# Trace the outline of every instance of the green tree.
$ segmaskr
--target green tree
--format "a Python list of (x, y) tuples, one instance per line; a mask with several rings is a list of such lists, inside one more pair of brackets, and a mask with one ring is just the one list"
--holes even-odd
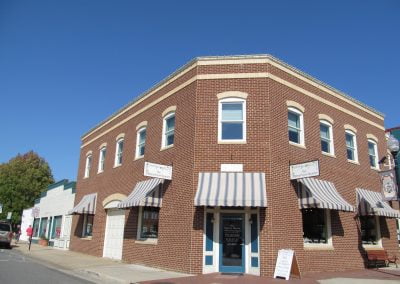
[(20, 223), (23, 209), (33, 207), (35, 199), (40, 197), (41, 192), (45, 191), (48, 185), (54, 183), (53, 175), (48, 163), (36, 153), (31, 151), (24, 154), (19, 154), (15, 157), (11, 159), (8, 163), (0, 164), (0, 203), (3, 204), (3, 213), (0, 214), (0, 219), (5, 219), (8, 212), (12, 212), (12, 224)]

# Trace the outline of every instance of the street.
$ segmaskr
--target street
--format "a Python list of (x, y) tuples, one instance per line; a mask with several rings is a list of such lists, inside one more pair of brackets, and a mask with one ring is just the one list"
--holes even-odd
[(33, 283), (41, 284), (66, 283), (71, 284), (93, 283), (88, 281), (66, 274), (54, 269), (49, 268), (30, 258), (23, 255), (18, 250), (6, 249), (0, 246), (0, 283), (5, 284)]

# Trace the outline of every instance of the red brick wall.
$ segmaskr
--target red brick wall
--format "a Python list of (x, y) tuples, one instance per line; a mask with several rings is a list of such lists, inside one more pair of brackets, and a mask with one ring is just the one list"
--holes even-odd
[[(193, 201), (197, 185), (198, 173), (204, 171), (219, 171), (221, 163), (242, 163), (245, 171), (266, 172), (268, 208), (260, 210), (260, 262), (262, 275), (272, 275), (278, 250), (282, 248), (291, 248), (295, 250), (302, 272), (352, 269), (364, 267), (355, 213), (331, 211), (332, 232), (334, 251), (311, 251), (303, 249), (302, 220), (294, 185), (289, 181), (289, 164), (319, 159), (321, 168), (321, 178), (333, 182), (340, 193), (349, 203), (355, 205), (355, 187), (362, 187), (373, 190), (380, 190), (378, 174), (369, 165), (366, 133), (370, 133), (378, 137), (379, 158), (386, 154), (384, 131), (307, 96), (269, 78), (252, 79), (229, 79), (199, 80), (194, 82), (81, 149), (77, 188), (77, 202), (87, 193), (98, 192), (97, 210), (94, 222), (93, 239), (88, 241), (72, 235), (71, 249), (99, 256), (102, 256), (106, 215), (102, 205), (104, 198), (114, 193), (129, 194), (137, 182), (145, 179), (143, 172), (144, 160), (173, 166), (173, 180), (166, 185), (160, 217), (158, 245), (148, 245), (136, 243), (137, 221), (137, 208), (127, 210), (123, 254), (124, 261), (193, 273), (202, 273), (203, 241), (203, 208), (194, 208)], [(272, 66), (265, 64), (233, 64), (235, 65), (198, 66), (111, 122), (90, 134), (83, 142), (89, 141), (105, 130), (110, 128), (123, 119), (137, 112), (143, 107), (198, 74), (250, 73), (269, 72), (281, 78), (383, 126), (379, 119)], [(226, 91), (239, 91), (247, 93), (247, 143), (232, 145), (217, 144), (218, 102), (216, 94)], [(286, 100), (296, 101), (305, 107), (304, 119), (306, 150), (289, 144), (287, 132), (287, 109)], [(321, 155), (318, 117), (320, 113), (328, 115), (334, 119), (333, 130), (336, 158)], [(177, 105), (174, 147), (161, 152), (162, 112), (171, 105)], [(360, 165), (349, 163), (346, 156), (344, 124), (350, 124), (357, 129), (357, 142)], [(394, 220), (381, 218), (383, 247), (391, 252), (398, 251)], [(136, 125), (144, 120), (148, 121), (145, 158), (135, 161)], [(123, 165), (113, 169), (116, 137), (119, 133), (125, 133)], [(99, 147), (103, 142), (107, 142), (107, 154), (104, 173), (97, 174)], [(83, 179), (85, 155), (88, 150), (93, 150), (93, 167), (89, 178)], [(76, 229), (78, 218), (74, 217), (73, 234)]]

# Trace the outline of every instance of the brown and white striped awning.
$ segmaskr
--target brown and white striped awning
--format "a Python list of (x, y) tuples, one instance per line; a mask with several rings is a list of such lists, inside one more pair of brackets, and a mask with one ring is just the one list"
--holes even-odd
[(265, 178), (265, 173), (259, 173), (227, 172), (203, 172), (199, 174), (198, 186), (194, 201), (194, 206), (219, 206), (262, 207), (267, 207), (267, 202)]
[(138, 182), (131, 193), (126, 199), (121, 201), (118, 205), (118, 208), (126, 208), (138, 206), (161, 207), (162, 205), (162, 184), (164, 180), (157, 178), (147, 180), (140, 182)]
[(400, 211), (394, 209), (390, 207), (388, 203), (384, 201), (381, 193), (360, 188), (356, 189), (357, 200), (358, 212), (360, 216), (372, 215), (383, 216), (391, 218), (400, 218)]
[(300, 209), (315, 208), (328, 209), (346, 211), (354, 211), (354, 207), (347, 202), (342, 197), (338, 192), (335, 187), (333, 183), (326, 181), (314, 178), (303, 178), (298, 180), (299, 182), (298, 186), (299, 206)]
[(68, 212), (68, 214), (95, 214), (96, 209), (96, 205), (97, 193), (91, 193), (93, 194), (88, 194), (83, 196), (81, 200), (73, 209)]

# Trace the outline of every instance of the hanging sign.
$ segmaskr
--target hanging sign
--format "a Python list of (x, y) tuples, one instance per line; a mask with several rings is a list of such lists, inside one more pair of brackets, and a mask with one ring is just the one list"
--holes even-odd
[(0, 213), (2, 213), (3, 209), (3, 205), (1, 203), (0, 205)]
[(38, 207), (34, 207), (31, 212), (32, 212), (32, 217), (34, 218), (38, 218), (40, 213), (40, 208)]
[(12, 216), (12, 212), (8, 212), (7, 215), (6, 219), (9, 220), (10, 220)]
[(319, 160), (314, 160), (316, 161), (305, 162), (307, 163), (294, 164), (290, 165), (290, 179), (292, 180), (309, 177), (318, 176), (320, 175), (319, 164)]
[(398, 191), (395, 172), (392, 168), (392, 170), (388, 170), (379, 172), (380, 177), (382, 185), (382, 192), (385, 200), (388, 201), (393, 200), (397, 200), (397, 191)]
[(172, 168), (173, 167), (164, 165), (147, 162), (145, 162), (144, 169), (144, 176), (146, 176), (164, 179), (171, 180), (172, 178)]

